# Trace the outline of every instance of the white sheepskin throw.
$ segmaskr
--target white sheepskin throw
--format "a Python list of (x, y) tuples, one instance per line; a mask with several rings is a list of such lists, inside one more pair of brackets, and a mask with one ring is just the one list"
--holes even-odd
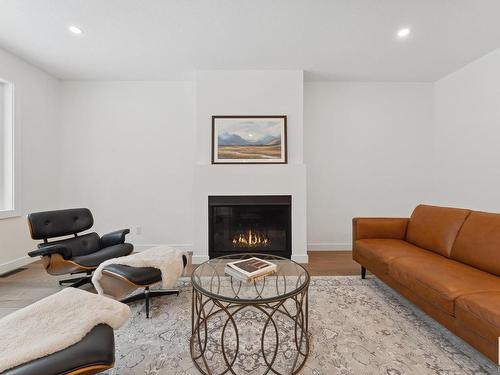
[(102, 277), (102, 269), (111, 264), (120, 264), (135, 267), (153, 267), (160, 270), (162, 278), (162, 287), (165, 289), (171, 288), (182, 274), (184, 268), (182, 256), (187, 254), (185, 252), (165, 245), (161, 245), (145, 250), (141, 252), (122, 257), (107, 260), (99, 265), (93, 274), (92, 281), (96, 290), (100, 294), (106, 294), (99, 282)]
[(0, 372), (22, 364), (57, 352), (77, 343), (97, 325), (106, 324), (117, 330), (130, 317), (130, 310), (128, 306), (120, 302), (82, 290), (69, 287), (61, 291), (8, 315), (0, 320)]

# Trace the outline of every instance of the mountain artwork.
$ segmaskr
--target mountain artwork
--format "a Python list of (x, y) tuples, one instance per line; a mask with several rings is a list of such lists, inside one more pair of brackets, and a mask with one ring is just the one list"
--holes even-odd
[(213, 116), (212, 121), (213, 130), (212, 161), (215, 164), (240, 163), (286, 163), (286, 116)]

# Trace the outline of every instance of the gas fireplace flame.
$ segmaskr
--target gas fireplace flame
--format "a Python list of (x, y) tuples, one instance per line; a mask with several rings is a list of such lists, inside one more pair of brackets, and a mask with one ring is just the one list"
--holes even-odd
[(234, 236), (232, 242), (234, 246), (243, 247), (251, 247), (264, 246), (268, 246), (270, 242), (268, 237), (260, 233), (254, 231), (251, 229), (246, 232), (238, 234)]

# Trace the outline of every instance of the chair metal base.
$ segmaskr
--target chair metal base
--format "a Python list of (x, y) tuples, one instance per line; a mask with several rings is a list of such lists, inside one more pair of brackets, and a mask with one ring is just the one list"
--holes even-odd
[(161, 289), (155, 290), (151, 290), (146, 286), (144, 292), (139, 293), (126, 298), (121, 300), (120, 302), (125, 303), (129, 303), (140, 300), (145, 299), (146, 305), (146, 318), (149, 318), (150, 304), (150, 299), (154, 297), (177, 294), (175, 295), (179, 296), (179, 290), (167, 290)]
[(66, 286), (77, 288), (88, 283), (92, 283), (92, 276), (85, 276), (81, 277), (73, 278), (69, 279), (59, 280), (59, 285), (68, 284), (68, 283), (71, 284)]

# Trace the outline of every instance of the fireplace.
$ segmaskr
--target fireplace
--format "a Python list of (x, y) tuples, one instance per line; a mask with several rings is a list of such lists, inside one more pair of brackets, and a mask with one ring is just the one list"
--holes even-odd
[(250, 252), (270, 254), (290, 258), (291, 254), (291, 196), (273, 195), (260, 196), (209, 196), (208, 202), (209, 210), (209, 258), (231, 254)]

